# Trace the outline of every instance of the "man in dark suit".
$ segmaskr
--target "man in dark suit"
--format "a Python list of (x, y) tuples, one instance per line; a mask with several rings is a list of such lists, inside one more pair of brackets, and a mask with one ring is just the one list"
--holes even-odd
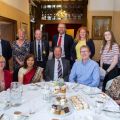
[(66, 25), (62, 23), (61, 22), (58, 26), (58, 30), (59, 34), (55, 35), (54, 35), (52, 43), (52, 47), (54, 48), (56, 46), (60, 46), (62, 49), (62, 56), (60, 56), (66, 59), (71, 60), (71, 49), (73, 44), (73, 40), (72, 36), (66, 34)]
[(45, 68), (47, 60), (48, 60), (49, 50), (49, 42), (46, 40), (42, 40), (42, 30), (41, 32), (38, 28), (35, 32), (35, 40), (34, 41), (30, 43), (30, 53), (35, 55), (37, 66), (39, 66), (43, 68)]
[(48, 81), (53, 80), (57, 80), (58, 78), (62, 78), (66, 81), (68, 81), (68, 79), (70, 71), (70, 65), (69, 61), (63, 58), (61, 58), (62, 52), (62, 51), (61, 47), (58, 46), (54, 48), (54, 54), (55, 58), (51, 60), (48, 60), (47, 65), (46, 63), (45, 76), (45, 80)]
[(9, 42), (5, 40), (2, 39), (1, 30), (0, 32), (0, 55), (4, 56), (6, 61), (6, 65), (5, 69), (9, 69), (9, 61), (12, 56), (12, 50)]

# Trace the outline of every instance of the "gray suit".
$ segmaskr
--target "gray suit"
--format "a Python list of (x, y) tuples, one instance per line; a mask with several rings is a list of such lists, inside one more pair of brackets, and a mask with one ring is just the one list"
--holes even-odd
[[(54, 71), (55, 63), (55, 59), (51, 59), (53, 60), (48, 60), (47, 65), (46, 63), (45, 76), (45, 80), (48, 81), (55, 79), (54, 78)], [(70, 64), (68, 60), (62, 58), (63, 70), (63, 78), (66, 82), (70, 80), (67, 79), (69, 78), (70, 70)]]

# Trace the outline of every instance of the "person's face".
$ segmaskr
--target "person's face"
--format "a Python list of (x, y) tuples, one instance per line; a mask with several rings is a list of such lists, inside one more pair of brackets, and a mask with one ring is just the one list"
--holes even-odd
[(58, 26), (58, 30), (59, 34), (64, 34), (66, 30), (66, 28), (64, 24), (59, 24)]
[(24, 40), (25, 35), (23, 31), (18, 31), (18, 36), (20, 40)]
[(5, 66), (5, 61), (2, 61), (1, 59), (0, 64), (0, 70), (3, 70)]
[(32, 57), (28, 58), (27, 63), (28, 68), (32, 68), (34, 65), (34, 59), (35, 58)]
[(55, 58), (58, 59), (61, 57), (62, 52), (60, 48), (55, 48), (54, 53)]
[(86, 33), (87, 35), (86, 30), (82, 29), (81, 29), (80, 32), (80, 38), (82, 39), (86, 39)]
[(42, 32), (39, 30), (38, 29), (35, 33), (35, 36), (36, 40), (41, 40), (42, 36)]
[(90, 50), (89, 52), (88, 48), (82, 48), (80, 51), (82, 58), (82, 60), (85, 60), (89, 59), (90, 55)]
[(107, 41), (111, 41), (111, 39), (112, 37), (110, 32), (108, 31), (104, 33), (105, 40)]

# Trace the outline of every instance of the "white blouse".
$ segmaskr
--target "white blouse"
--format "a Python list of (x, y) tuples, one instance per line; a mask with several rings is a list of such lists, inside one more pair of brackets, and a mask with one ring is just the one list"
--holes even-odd
[(27, 73), (27, 69), (23, 67), (22, 66), (19, 70), (18, 74), (18, 78), (23, 78), (23, 76)]

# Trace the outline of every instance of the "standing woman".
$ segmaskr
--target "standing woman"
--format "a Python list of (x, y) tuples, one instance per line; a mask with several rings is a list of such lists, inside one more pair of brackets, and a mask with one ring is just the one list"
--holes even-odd
[(81, 60), (81, 56), (80, 51), (81, 46), (86, 45), (90, 48), (90, 52), (91, 52), (90, 58), (92, 58), (94, 56), (95, 52), (95, 47), (92, 39), (88, 39), (88, 32), (86, 27), (80, 27), (77, 32), (74, 44), (73, 43), (72, 53), (71, 51), (73, 61), (75, 61), (77, 58), (77, 60)]
[(113, 34), (113, 32), (108, 30), (109, 31), (104, 32), (103, 46), (102, 47), (101, 53), (100, 66), (101, 67), (106, 71), (106, 73), (103, 83), (103, 91), (105, 92), (106, 83), (110, 80), (117, 76), (118, 74), (117, 66), (118, 62), (119, 48), (118, 44), (116, 42), (115, 38)]
[(18, 81), (18, 71), (21, 66), (23, 66), (24, 62), (24, 58), (27, 57), (25, 56), (29, 54), (30, 48), (29, 42), (25, 40), (25, 34), (24, 30), (20, 29), (18, 31), (18, 40), (14, 41), (12, 45), (12, 49), (13, 59), (13, 65), (14, 73), (13, 77), (14, 81)]

